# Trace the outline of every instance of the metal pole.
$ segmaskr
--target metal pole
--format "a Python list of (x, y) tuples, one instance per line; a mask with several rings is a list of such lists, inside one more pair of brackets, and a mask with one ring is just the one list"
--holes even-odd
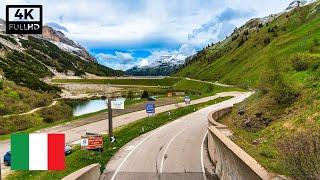
[(111, 98), (108, 98), (108, 121), (109, 125), (108, 123), (109, 127), (109, 136), (110, 138), (113, 137), (113, 130), (112, 115), (111, 102)]

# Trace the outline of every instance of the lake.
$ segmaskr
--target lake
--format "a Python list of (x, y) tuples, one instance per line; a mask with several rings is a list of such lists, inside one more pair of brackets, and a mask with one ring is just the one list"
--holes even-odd
[[(70, 103), (73, 109), (73, 116), (80, 116), (82, 115), (91, 113), (96, 112), (107, 109), (106, 99), (93, 99), (89, 100), (81, 100), (73, 101)], [(122, 98), (117, 98), (117, 100), (124, 99)]]

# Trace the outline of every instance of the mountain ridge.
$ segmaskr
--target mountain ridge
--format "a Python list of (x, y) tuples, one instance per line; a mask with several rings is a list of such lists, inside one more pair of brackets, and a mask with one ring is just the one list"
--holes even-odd
[(68, 38), (61, 32), (56, 31), (50, 27), (44, 26), (44, 35), (11, 35), (5, 34), (5, 21), (1, 20), (0, 25), (1, 29), (0, 34), (0, 70), (4, 71), (4, 76), (9, 80), (13, 81), (18, 85), (25, 86), (38, 91), (56, 91), (60, 89), (50, 85), (49, 85), (42, 81), (43, 79), (52, 78), (56, 73), (62, 73), (68, 75), (82, 76), (88, 73), (100, 76), (118, 76), (123, 75), (122, 71), (112, 69), (99, 64), (97, 62), (88, 52), (87, 50), (70, 39)]

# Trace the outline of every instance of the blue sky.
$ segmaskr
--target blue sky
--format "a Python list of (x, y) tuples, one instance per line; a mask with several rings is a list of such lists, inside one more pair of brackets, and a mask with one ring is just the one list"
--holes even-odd
[[(209, 43), (218, 41), (223, 39), (232, 32), (235, 27), (240, 26), (248, 20), (255, 17), (263, 17), (273, 13), (277, 13), (283, 11), (289, 4), (292, 0), (207, 0), (123, 0), (119, 1), (109, 0), (1, 0), (0, 8), (4, 10), (6, 4), (42, 4), (44, 8), (44, 22), (64, 32), (67, 36), (85, 46), (98, 60), (102, 64), (117, 69), (125, 70), (134, 66), (144, 66), (150, 64), (158, 58), (164, 55), (175, 55), (181, 58), (184, 58), (191, 55)], [(5, 19), (5, 11), (1, 11), (0, 18)]]

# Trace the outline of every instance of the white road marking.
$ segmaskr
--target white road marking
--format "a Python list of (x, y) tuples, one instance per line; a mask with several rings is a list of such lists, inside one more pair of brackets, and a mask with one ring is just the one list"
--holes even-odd
[(177, 136), (181, 134), (182, 132), (186, 130), (186, 128), (183, 129), (176, 134), (169, 142), (166, 147), (163, 154), (160, 167), (160, 171), (158, 172), (162, 173), (163, 171), (163, 165), (165, 156), (168, 149), (168, 148)]
[(204, 166), (203, 157), (203, 150), (205, 139), (208, 133), (208, 130), (207, 130), (203, 138), (201, 148), (201, 163), (203, 175), (204, 180), (206, 180), (205, 170)]
[(166, 125), (161, 127), (153, 132), (153, 133), (150, 134), (136, 145), (127, 155), (123, 160), (116, 170), (111, 179), (112, 180), (114, 180), (117, 174), (122, 166), (126, 161), (128, 158), (135, 150), (136, 149), (145, 141), (150, 137), (158, 132), (164, 128), (172, 124), (170, 123)]

